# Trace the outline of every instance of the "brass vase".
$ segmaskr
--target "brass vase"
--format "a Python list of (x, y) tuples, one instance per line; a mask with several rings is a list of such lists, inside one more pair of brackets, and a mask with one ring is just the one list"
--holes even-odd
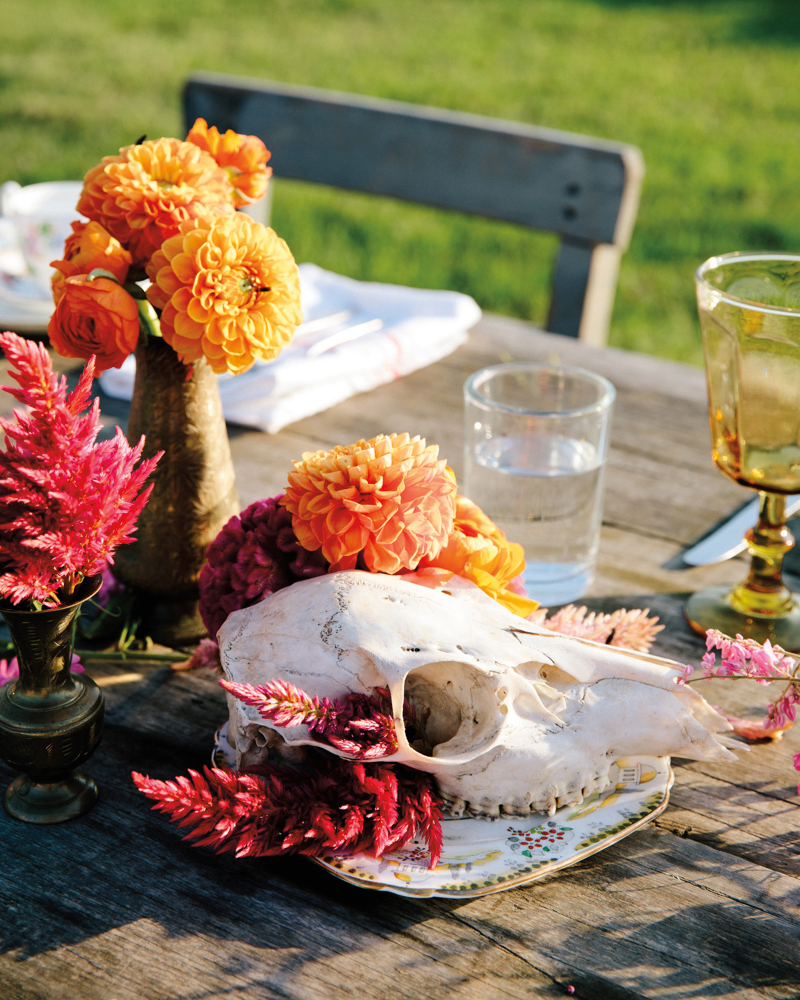
[(142, 333), (136, 351), (137, 366), (127, 434), (130, 444), (136, 444), (143, 433), (146, 437), (143, 458), (164, 450), (153, 476), (154, 490), (138, 521), (135, 541), (118, 549), (112, 571), (119, 580), (134, 590), (144, 632), (156, 641), (173, 647), (195, 641), (207, 634), (198, 613), (198, 579), (208, 546), (231, 516), (239, 512), (234, 471), (216, 376), (204, 358), (187, 368), (164, 339)]
[(84, 579), (71, 603), (40, 611), (28, 610), (3, 602), (0, 609), (11, 633), (19, 665), (19, 678), (0, 687), (0, 755), (13, 769), (22, 772), (6, 790), (3, 803), (9, 814), (23, 821), (41, 824), (58, 823), (83, 814), (94, 805), (99, 793), (93, 780), (75, 769), (90, 757), (101, 740), (104, 711), (103, 693), (90, 678), (70, 671), (72, 651), (73, 622), (82, 602), (98, 593), (102, 580), (101, 575)]

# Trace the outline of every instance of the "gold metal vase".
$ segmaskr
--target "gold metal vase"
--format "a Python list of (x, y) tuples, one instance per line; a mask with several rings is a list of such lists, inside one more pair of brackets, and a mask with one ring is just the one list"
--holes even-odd
[(204, 358), (187, 367), (163, 339), (142, 332), (136, 351), (137, 366), (127, 436), (132, 445), (144, 434), (146, 438), (143, 458), (164, 451), (153, 476), (154, 489), (137, 523), (136, 540), (116, 551), (113, 574), (136, 593), (143, 630), (155, 640), (171, 647), (195, 641), (207, 634), (198, 613), (198, 579), (208, 546), (229, 518), (240, 511), (233, 466), (216, 376)]
[(93, 806), (99, 794), (93, 780), (76, 769), (90, 757), (101, 740), (104, 712), (104, 699), (101, 691), (89, 677), (71, 672), (73, 624), (82, 602), (98, 593), (103, 579), (99, 575), (84, 580), (75, 593), (73, 601), (55, 608), (36, 611), (2, 602), (0, 609), (11, 633), (19, 665), (19, 678), (0, 687), (0, 755), (13, 769), (22, 772), (6, 790), (3, 802), (6, 811), (17, 819), (38, 824), (59, 823), (83, 814)]

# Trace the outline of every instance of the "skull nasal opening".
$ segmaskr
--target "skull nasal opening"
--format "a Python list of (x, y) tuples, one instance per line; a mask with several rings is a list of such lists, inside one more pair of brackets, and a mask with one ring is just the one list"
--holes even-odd
[(418, 667), (409, 672), (405, 681), (404, 697), (414, 711), (412, 721), (406, 725), (407, 736), (413, 749), (430, 756), (439, 757), (459, 756), (481, 745), (496, 732), (498, 720), (497, 698), (488, 677), (468, 664), (457, 662), (437, 662)]

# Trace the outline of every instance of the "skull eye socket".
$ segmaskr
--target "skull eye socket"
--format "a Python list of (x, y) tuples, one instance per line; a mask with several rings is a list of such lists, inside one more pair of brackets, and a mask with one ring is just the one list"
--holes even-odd
[(412, 748), (437, 758), (460, 756), (467, 752), (475, 752), (496, 734), (502, 717), (498, 712), (497, 697), (487, 676), (468, 664), (448, 661), (423, 665), (409, 672), (406, 678), (404, 697), (414, 707), (426, 740), (414, 740), (409, 732)]

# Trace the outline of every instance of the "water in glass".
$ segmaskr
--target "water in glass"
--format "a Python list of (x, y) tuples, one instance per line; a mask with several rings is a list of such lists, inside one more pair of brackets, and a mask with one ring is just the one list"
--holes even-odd
[(545, 605), (553, 605), (575, 600), (583, 594), (591, 583), (597, 554), (598, 534), (602, 510), (600, 501), (603, 467), (593, 443), (557, 434), (528, 435), (514, 434), (484, 441), (469, 455), (466, 473), (467, 493), (479, 506), (492, 511), (493, 519), (511, 540), (524, 545), (526, 558), (525, 585), (530, 597)]

